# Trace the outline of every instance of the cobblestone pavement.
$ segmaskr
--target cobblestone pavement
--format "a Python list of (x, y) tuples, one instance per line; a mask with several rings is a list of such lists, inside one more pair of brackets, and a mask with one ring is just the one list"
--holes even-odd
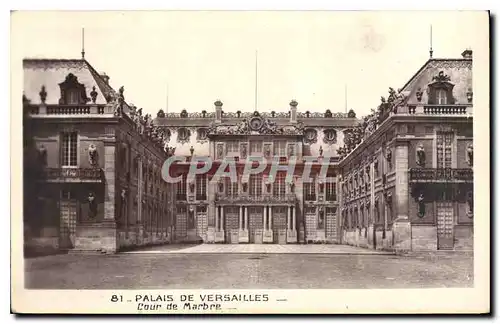
[(34, 289), (156, 289), (228, 289), (331, 288), (355, 289), (366, 288), (410, 288), (473, 287), (473, 257), (469, 254), (456, 254), (456, 253), (403, 256), (380, 254), (365, 255), (359, 254), (295, 254), (205, 253), (158, 253), (126, 254), (112, 255), (59, 255), (25, 259), (26, 287)]
[(135, 251), (125, 252), (132, 254), (170, 254), (187, 253), (189, 254), (210, 253), (222, 254), (229, 253), (286, 254), (355, 254), (359, 255), (364, 254), (394, 254), (390, 252), (376, 251), (363, 248), (345, 245), (325, 244), (315, 244), (305, 245), (285, 244), (281, 245), (275, 244), (200, 244), (191, 246), (179, 245), (167, 245), (159, 247), (152, 247), (147, 249), (143, 249)]

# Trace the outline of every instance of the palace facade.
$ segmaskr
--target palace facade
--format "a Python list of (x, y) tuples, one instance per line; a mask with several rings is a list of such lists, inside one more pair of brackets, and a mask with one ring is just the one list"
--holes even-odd
[[(46, 248), (74, 251), (94, 251), (113, 252), (133, 247), (154, 244), (198, 242), (238, 244), (274, 244), (323, 243), (346, 244), (376, 249), (401, 250), (473, 249), (473, 134), (472, 51), (466, 49), (458, 59), (429, 59), (400, 90), (389, 89), (389, 94), (370, 115), (357, 119), (355, 112), (342, 113), (299, 110), (298, 101), (292, 100), (286, 112), (264, 111), (242, 112), (231, 106), (226, 113), (219, 99), (212, 108), (198, 112), (166, 113), (160, 109), (155, 119), (125, 101), (123, 86), (116, 92), (109, 84), (109, 77), (99, 73), (85, 60), (24, 60), (24, 202), (25, 246), (28, 251)], [(168, 173), (181, 179), (176, 183), (166, 183), (162, 169), (168, 157), (182, 157), (183, 161), (173, 162)], [(189, 178), (189, 168), (203, 168), (202, 157), (211, 159), (211, 166), (203, 173)], [(235, 161), (235, 176), (218, 178), (215, 171), (220, 168), (230, 171), (228, 161)], [(264, 167), (251, 175), (242, 171), (256, 157)], [(283, 167), (273, 173), (272, 161)], [(310, 181), (304, 179), (304, 173), (309, 174)]]
[(23, 135), (24, 139), (24, 222), (25, 248), (28, 253), (61, 250), (114, 252), (128, 247), (170, 242), (171, 238), (173, 186), (161, 180), (161, 167), (168, 154), (164, 151), (163, 140), (153, 133), (152, 119), (125, 101), (123, 87), (116, 91), (109, 85), (109, 76), (99, 73), (85, 60), (71, 60), (27, 59), (23, 61), (24, 77), (23, 109), (24, 113)]

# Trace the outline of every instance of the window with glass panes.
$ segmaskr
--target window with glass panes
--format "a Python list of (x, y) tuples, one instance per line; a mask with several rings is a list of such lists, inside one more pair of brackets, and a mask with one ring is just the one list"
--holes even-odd
[(442, 89), (438, 89), (436, 95), (437, 100), (437, 104), (443, 105), (447, 104), (447, 94), (446, 90)]
[(239, 142), (237, 141), (228, 141), (226, 144), (226, 149), (228, 154), (231, 153), (238, 153), (239, 151)]
[(233, 182), (231, 181), (231, 177), (226, 177), (224, 181), (225, 181), (225, 194), (229, 197), (237, 197), (238, 193), (238, 184), (237, 182)]
[(286, 188), (285, 185), (285, 174), (283, 173), (278, 173), (275, 180), (273, 184), (273, 196), (276, 197), (284, 197)]
[(315, 184), (315, 180), (313, 177), (312, 180), (309, 182), (305, 182), (303, 186), (304, 186), (304, 194), (305, 200), (311, 201), (316, 200)]
[(176, 196), (177, 200), (185, 201), (187, 199), (186, 194), (186, 175), (183, 175), (180, 181), (176, 183)]
[(250, 141), (250, 154), (259, 153), (263, 152), (262, 151), (262, 142), (260, 141)]
[(261, 196), (262, 194), (262, 179), (261, 175), (257, 175), (254, 174), (250, 175), (249, 182), (250, 196), (257, 197)]
[(286, 154), (286, 141), (274, 141), (273, 144), (273, 154), (276, 156), (285, 156)]
[(329, 201), (336, 201), (336, 182), (332, 182), (328, 181), (330, 182), (326, 182), (326, 200)]
[(63, 167), (77, 167), (77, 144), (78, 136), (76, 132), (66, 132), (62, 133), (61, 140), (61, 162)]
[(199, 200), (206, 200), (207, 198), (206, 189), (207, 191), (207, 176), (204, 174), (200, 174), (196, 175), (196, 199)]
[(452, 168), (452, 154), (453, 132), (438, 132), (437, 135), (436, 144), (437, 164), (437, 168)]

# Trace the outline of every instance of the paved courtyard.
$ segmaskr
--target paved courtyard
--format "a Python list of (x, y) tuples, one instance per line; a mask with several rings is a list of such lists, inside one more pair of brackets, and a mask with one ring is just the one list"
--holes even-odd
[[(452, 253), (423, 254), (407, 256), (379, 253), (356, 253), (349, 247), (338, 247), (337, 253), (245, 253), (212, 253), (206, 252), (194, 253), (198, 247), (201, 251), (208, 251), (201, 245), (197, 247), (173, 246), (160, 248), (156, 247), (145, 250), (140, 253), (124, 253), (112, 255), (83, 255), (75, 254), (48, 256), (25, 259), (25, 269), (26, 287), (36, 289), (168, 289), (203, 289), (302, 288), (384, 288), (469, 287), (473, 286), (473, 259), (470, 254)], [(310, 248), (305, 245), (304, 250), (314, 247), (319, 251), (325, 247), (314, 245)]]
[(277, 244), (200, 244), (191, 246), (181, 245), (168, 245), (127, 252), (125, 253), (138, 254), (203, 254), (207, 253), (218, 254), (232, 253), (269, 254), (355, 254), (357, 255), (392, 254), (394, 253), (373, 250), (345, 245), (323, 244), (298, 245), (294, 244), (285, 244), (281, 245)]

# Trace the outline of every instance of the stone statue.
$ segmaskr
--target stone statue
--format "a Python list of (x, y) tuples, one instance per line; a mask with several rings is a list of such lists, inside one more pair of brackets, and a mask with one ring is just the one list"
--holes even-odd
[(88, 148), (89, 162), (91, 166), (96, 166), (98, 163), (97, 159), (98, 157), (98, 153), (97, 148), (94, 144), (90, 144)]

